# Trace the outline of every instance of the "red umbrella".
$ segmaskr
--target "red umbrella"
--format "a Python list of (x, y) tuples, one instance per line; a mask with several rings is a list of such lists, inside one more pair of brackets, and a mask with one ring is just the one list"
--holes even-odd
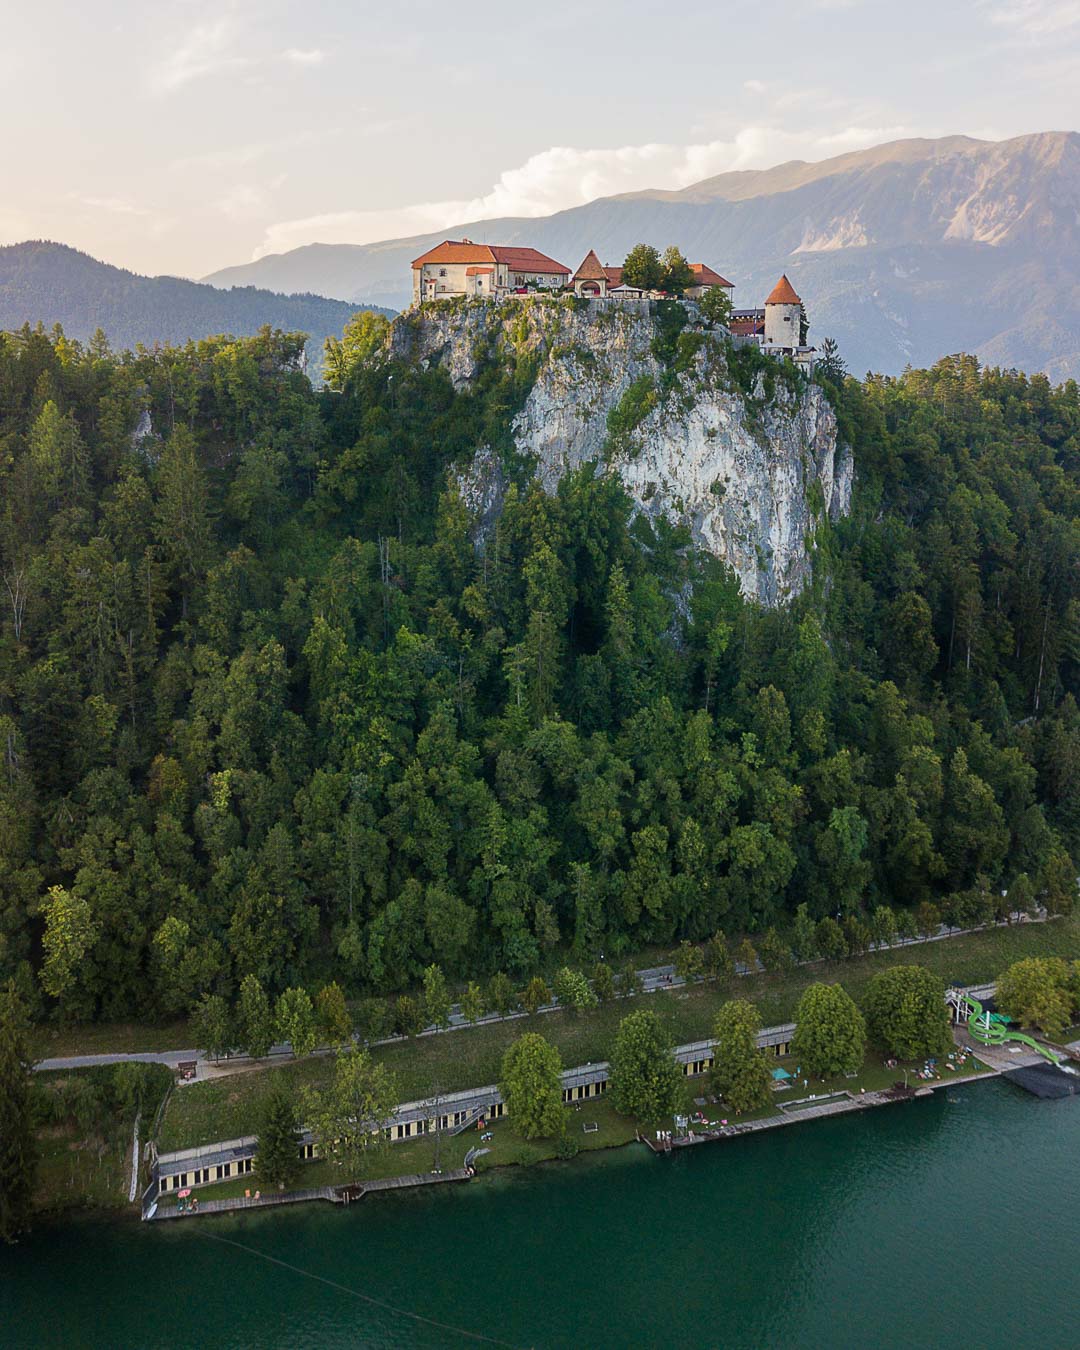
[(177, 1192), (178, 1198), (187, 1198), (191, 1193), (191, 1188), (186, 1188)]

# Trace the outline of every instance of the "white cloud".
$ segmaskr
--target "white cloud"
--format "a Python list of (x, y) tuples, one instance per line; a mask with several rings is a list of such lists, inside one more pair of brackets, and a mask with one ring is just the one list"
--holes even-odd
[(436, 231), (457, 224), (506, 216), (535, 217), (580, 205), (601, 197), (648, 189), (679, 189), (723, 172), (769, 166), (793, 158), (816, 159), (911, 134), (909, 128), (849, 126), (833, 132), (808, 131), (792, 132), (764, 126), (743, 128), (732, 140), (716, 140), (683, 146), (657, 143), (608, 149), (551, 148), (530, 157), (523, 165), (504, 171), (490, 190), (479, 197), (422, 202), (376, 210), (351, 210), (323, 213), (270, 225), (253, 257), (280, 252), (308, 243), (363, 243)]
[(1017, 35), (1039, 41), (1056, 38), (1066, 31), (1080, 27), (1080, 0), (980, 0), (980, 6), (993, 24), (1013, 30)]
[(142, 217), (150, 217), (153, 213), (146, 208), (123, 198), (88, 196), (76, 194), (68, 194), (72, 199), (92, 209), (103, 211), (116, 215), (124, 215)]
[(260, 56), (242, 48), (241, 39), (244, 35), (235, 20), (227, 16), (213, 21), (194, 25), (187, 39), (165, 58), (149, 68), (147, 79), (150, 91), (160, 96), (174, 93), (195, 80), (230, 73), (253, 70), (261, 66), (286, 64), (300, 68), (310, 68), (323, 64), (325, 53), (319, 48), (304, 49), (292, 47)]
[(194, 80), (231, 70), (236, 71), (251, 65), (250, 57), (232, 53), (229, 49), (235, 37), (235, 27), (228, 19), (222, 18), (210, 23), (198, 24), (193, 27), (187, 40), (149, 71), (149, 82), (152, 92), (162, 95), (172, 93)]
[(281, 55), (281, 59), (289, 63), (302, 66), (314, 66), (322, 64), (325, 59), (325, 53), (319, 49), (306, 49), (288, 48)]

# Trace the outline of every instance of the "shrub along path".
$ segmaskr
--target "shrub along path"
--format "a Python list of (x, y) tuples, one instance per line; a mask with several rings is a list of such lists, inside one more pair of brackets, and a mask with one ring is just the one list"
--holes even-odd
[[(946, 940), (895, 948), (837, 962), (819, 962), (788, 971), (662, 988), (640, 997), (661, 1016), (676, 1044), (708, 1036), (719, 1005), (734, 995), (756, 1003), (764, 1026), (791, 1020), (802, 991), (813, 982), (841, 983), (858, 1003), (870, 979), (882, 969), (899, 964), (922, 964), (946, 981), (974, 985), (996, 978), (1008, 965), (1026, 956), (1080, 957), (1080, 917), (982, 930)], [(373, 1047), (372, 1055), (396, 1073), (400, 1101), (430, 1096), (437, 1085), (443, 1093), (497, 1081), (505, 1048), (526, 1030), (537, 1029), (560, 1050), (565, 1067), (607, 1059), (619, 1020), (631, 1009), (622, 998), (577, 1015), (563, 1010)], [(297, 1090), (304, 1084), (323, 1084), (333, 1069), (329, 1057), (311, 1057), (220, 1079), (192, 1084), (171, 1096), (157, 1143), (162, 1150), (190, 1147), (250, 1133), (269, 1092), (280, 1083)]]

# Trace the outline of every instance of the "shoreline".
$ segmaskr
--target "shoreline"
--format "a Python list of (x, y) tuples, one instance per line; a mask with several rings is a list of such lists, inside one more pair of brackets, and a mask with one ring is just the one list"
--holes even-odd
[(813, 1106), (814, 1095), (787, 1104), (807, 1108), (789, 1112), (779, 1109), (771, 1115), (672, 1141), (671, 1149), (655, 1144), (638, 1130), (634, 1139), (582, 1151), (569, 1160), (551, 1156), (526, 1163), (520, 1161), (492, 1162), (464, 1178), (458, 1169), (448, 1169), (444, 1175), (401, 1177), (390, 1179), (393, 1184), (344, 1183), (305, 1190), (287, 1191), (249, 1199), (241, 1197), (203, 1202), (206, 1207), (182, 1216), (172, 1210), (148, 1214), (145, 1221), (154, 1222), (292, 1205), (319, 1201), (342, 1203), (330, 1193), (355, 1186), (363, 1199), (367, 1191), (414, 1189), (434, 1184), (475, 1180), (502, 1170), (538, 1167), (551, 1162), (575, 1162), (585, 1153), (600, 1155), (642, 1143), (652, 1155), (661, 1157), (698, 1145), (732, 1140), (778, 1128), (930, 1097), (939, 1089), (1005, 1077), (1007, 1070), (984, 1065), (982, 1071), (928, 1082), (899, 1092), (895, 1089), (868, 1092), (838, 1100), (835, 1093), (823, 1093), (820, 1104)]

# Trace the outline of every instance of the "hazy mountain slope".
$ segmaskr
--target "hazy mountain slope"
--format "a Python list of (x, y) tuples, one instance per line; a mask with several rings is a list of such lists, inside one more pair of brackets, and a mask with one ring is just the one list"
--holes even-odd
[(548, 217), (451, 224), (435, 234), (365, 245), (313, 245), (213, 274), (212, 284), (257, 284), (283, 289), (311, 289), (353, 300), (378, 300), (400, 306), (408, 301), (411, 259), (447, 236), (530, 243), (574, 268), (591, 246), (606, 260), (619, 260), (636, 241), (679, 242), (691, 259), (709, 262), (736, 281), (736, 303), (759, 303), (782, 269), (789, 272), (808, 305), (814, 336), (835, 335), (854, 368), (893, 371), (963, 347), (993, 362), (1048, 371), (1058, 378), (1080, 374), (1080, 289), (1076, 277), (1080, 246), (1080, 135), (1058, 131), (991, 143), (963, 137), (897, 142), (815, 164), (793, 162), (767, 170), (720, 175), (677, 192), (644, 192), (603, 199)]
[(41, 322), (50, 327), (58, 321), (70, 337), (86, 340), (100, 326), (115, 348), (166, 341), (177, 343), (222, 332), (247, 337), (264, 325), (311, 334), (310, 350), (317, 355), (327, 334), (339, 334), (356, 305), (309, 294), (283, 295), (253, 288), (226, 290), (174, 277), (146, 277), (103, 263), (69, 247), (48, 242), (29, 242), (0, 248), (0, 330)]

